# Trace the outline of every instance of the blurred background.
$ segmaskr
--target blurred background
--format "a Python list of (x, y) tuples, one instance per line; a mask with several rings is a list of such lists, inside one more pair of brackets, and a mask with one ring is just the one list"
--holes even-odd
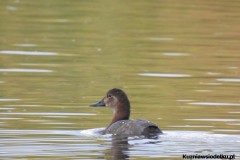
[(59, 130), (81, 130), (107, 126), (112, 116), (112, 111), (104, 108), (90, 108), (89, 104), (100, 100), (108, 90), (115, 87), (123, 89), (129, 96), (132, 108), (131, 118), (148, 119), (158, 124), (162, 130), (197, 131), (209, 131), (214, 133), (233, 134), (239, 134), (240, 95), (240, 22), (239, 1), (211, 0), (191, 0), (179, 1), (175, 0), (129, 1), (116, 1), (106, 0), (102, 1), (44, 0), (39, 1), (23, 0), (1, 0), (0, 5), (0, 123), (0, 128), (8, 134), (12, 130)]

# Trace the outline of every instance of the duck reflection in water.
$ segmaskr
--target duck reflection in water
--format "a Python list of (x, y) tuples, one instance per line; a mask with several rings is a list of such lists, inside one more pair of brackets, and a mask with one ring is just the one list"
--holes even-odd
[(106, 129), (101, 133), (104, 134), (111, 134), (115, 136), (124, 137), (139, 136), (143, 136), (149, 138), (154, 138), (158, 137), (159, 134), (162, 134), (162, 132), (156, 124), (147, 120), (137, 119), (133, 120), (129, 120), (130, 114), (130, 103), (128, 98), (126, 94), (120, 89), (114, 88), (110, 90), (109, 90), (105, 96), (102, 100), (96, 103), (89, 105), (93, 107), (104, 106), (105, 106), (112, 109), (113, 111), (113, 117), (110, 123)]
[(129, 159), (129, 149), (130, 145), (128, 143), (128, 138), (126, 137), (115, 137), (115, 135), (112, 139), (111, 144), (111, 148), (106, 150), (104, 159), (111, 160), (109, 159), (113, 160), (111, 159), (118, 160)]

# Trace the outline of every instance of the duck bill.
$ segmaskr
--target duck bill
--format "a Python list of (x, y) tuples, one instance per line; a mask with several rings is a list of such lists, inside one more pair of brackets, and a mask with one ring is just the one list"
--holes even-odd
[(94, 107), (98, 107), (105, 106), (105, 104), (103, 100), (100, 101), (96, 103), (91, 104), (90, 106)]

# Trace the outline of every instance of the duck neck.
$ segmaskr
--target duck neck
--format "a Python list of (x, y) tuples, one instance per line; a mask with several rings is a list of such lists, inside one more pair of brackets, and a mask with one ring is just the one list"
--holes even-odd
[(114, 109), (113, 113), (114, 115), (112, 120), (108, 127), (112, 125), (114, 123), (121, 120), (128, 120), (130, 116), (130, 105), (129, 102), (126, 106), (126, 104), (124, 105), (120, 105), (116, 108)]

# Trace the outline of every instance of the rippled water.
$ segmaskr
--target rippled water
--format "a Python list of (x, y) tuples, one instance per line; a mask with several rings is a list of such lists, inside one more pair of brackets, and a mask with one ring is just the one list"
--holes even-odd
[(209, 152), (216, 154), (236, 155), (239, 151), (239, 146), (240, 138), (236, 135), (214, 134), (205, 132), (187, 131), (167, 131), (157, 139), (143, 139), (139, 138), (117, 139), (112, 139), (109, 135), (104, 136), (98, 135), (97, 132), (103, 128), (95, 129), (81, 131), (61, 130), (6, 130), (0, 132), (2, 136), (19, 137), (11, 139), (2, 137), (1, 141), (6, 145), (1, 148), (0, 154), (2, 158), (10, 156), (13, 158), (26, 157), (32, 156), (42, 158), (55, 158), (62, 156), (75, 159), (75, 158), (88, 159), (122, 159), (132, 157), (130, 158), (142, 159), (166, 157), (170, 158), (180, 158), (184, 154), (189, 153), (196, 153), (204, 155), (209, 154)]
[[(239, 159), (240, 153), (240, 96), (240, 61), (239, 12), (240, 2), (236, 1), (166, 1), (74, 1), (58, 0), (46, 1), (15, 0), (17, 1), (2, 1), (0, 7), (1, 22), (0, 31), (0, 121), (0, 159), (95, 159), (182, 159), (182, 154), (235, 154)], [(158, 124), (165, 133), (157, 139), (143, 139), (135, 137), (124, 139), (113, 139), (109, 136), (99, 135), (97, 131), (108, 125), (112, 115), (112, 111), (105, 108), (90, 108), (89, 104), (100, 100), (109, 89), (114, 87), (119, 87), (126, 91), (130, 98), (132, 107), (131, 118), (138, 118), (147, 119)]]

